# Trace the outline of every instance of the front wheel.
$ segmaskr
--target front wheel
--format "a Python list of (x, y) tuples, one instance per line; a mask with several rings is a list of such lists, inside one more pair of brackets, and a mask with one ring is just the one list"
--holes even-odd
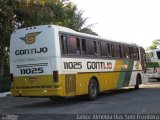
[(96, 80), (95, 79), (91, 79), (89, 82), (88, 89), (88, 99), (91, 100), (95, 100), (97, 98), (98, 92), (98, 85)]

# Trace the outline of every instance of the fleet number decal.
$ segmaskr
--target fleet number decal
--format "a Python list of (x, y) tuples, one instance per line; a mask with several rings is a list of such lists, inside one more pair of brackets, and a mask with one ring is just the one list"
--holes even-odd
[(82, 62), (64, 62), (64, 69), (81, 69), (82, 67)]
[(24, 68), (20, 69), (20, 71), (21, 75), (28, 74), (39, 74), (44, 72), (43, 67), (38, 67), (40, 68)]
[[(86, 65), (87, 67), (87, 69), (112, 69), (112, 62), (97, 62), (87, 61)], [(63, 62), (64, 68), (65, 69), (82, 69), (82, 62)]]

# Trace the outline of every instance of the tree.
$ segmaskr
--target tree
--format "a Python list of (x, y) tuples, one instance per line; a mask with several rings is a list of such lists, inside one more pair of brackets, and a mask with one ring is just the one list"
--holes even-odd
[(151, 46), (148, 48), (152, 49), (156, 49), (160, 44), (160, 39), (155, 40), (153, 41)]
[(51, 5), (51, 4), (49, 5), (52, 10), (53, 10), (55, 14), (55, 18), (53, 22), (51, 23), (58, 25), (67, 27), (72, 29), (76, 31), (90, 34), (97, 35), (94, 31), (93, 32), (91, 28), (96, 24), (92, 24), (85, 26), (88, 19), (89, 18), (84, 18), (83, 15), (83, 11), (81, 10), (77, 10), (77, 6), (72, 4), (71, 2), (66, 3), (68, 4), (63, 4), (63, 2), (58, 2), (57, 4)]
[(89, 25), (85, 26), (86, 23), (88, 19), (83, 17), (83, 12), (82, 10), (78, 11), (77, 8), (77, 6), (72, 4), (73, 3), (69, 0), (38, 0), (40, 1), (34, 0), (19, 0), (19, 4), (17, 6), (14, 10), (14, 12), (16, 15), (17, 22), (18, 21), (20, 21), (21, 25), (20, 27), (25, 27), (38, 25), (49, 24), (53, 24), (67, 27), (75, 30), (79, 32), (83, 32), (85, 33), (97, 35), (95, 32), (93, 32), (91, 28), (94, 24)]
[(34, 0), (19, 0), (18, 5), (17, 3), (17, 8), (14, 9), (14, 13), (16, 14), (16, 19), (21, 22), (22, 25), (19, 27), (26, 27), (39, 25), (48, 24), (52, 22), (54, 18), (54, 14), (52, 10), (47, 6), (44, 4), (49, 3), (50, 3), (51, 2), (52, 4), (52, 0), (48, 1), (50, 0), (39, 0), (40, 1)]
[(86, 26), (85, 26), (88, 19), (89, 18), (84, 18), (83, 15), (84, 12), (81, 10), (80, 10), (76, 12), (75, 17), (74, 24), (74, 28), (76, 31), (85, 33), (95, 35), (99, 35), (93, 31), (92, 28), (95, 24), (94, 22), (94, 24), (90, 24)]
[[(9, 65), (9, 59), (8, 61), (9, 55), (9, 46), (10, 36), (13, 29), (13, 25), (12, 23), (14, 15), (12, 7), (11, 8), (12, 2), (9, 0), (2, 0), (0, 3), (0, 34), (1, 32), (0, 37), (0, 81), (3, 77), (4, 71), (6, 69), (4, 69), (6, 65)], [(9, 70), (9, 67), (8, 68)]]

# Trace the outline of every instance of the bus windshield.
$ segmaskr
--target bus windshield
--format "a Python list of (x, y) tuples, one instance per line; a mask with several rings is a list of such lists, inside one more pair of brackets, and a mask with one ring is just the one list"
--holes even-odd
[(159, 60), (160, 58), (160, 51), (155, 52), (157, 53), (157, 56)]

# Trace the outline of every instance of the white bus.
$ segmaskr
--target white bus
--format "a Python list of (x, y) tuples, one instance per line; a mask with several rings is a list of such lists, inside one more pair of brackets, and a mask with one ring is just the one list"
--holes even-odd
[(38, 26), (25, 28), (16, 30), (12, 33), (11, 37), (10, 48), (10, 71), (12, 78), (12, 83), (11, 92), (13, 96), (40, 97), (48, 97), (52, 100), (54, 100), (54, 96), (62, 96), (60, 97), (74, 96), (86, 94), (91, 101), (96, 98), (98, 93), (104, 91), (110, 90), (119, 89), (123, 87), (133, 86), (137, 89), (139, 88), (139, 84), (147, 83), (148, 80), (146, 75), (145, 52), (143, 48), (133, 44), (119, 42), (103, 39), (97, 36), (80, 33), (68, 28), (52, 25), (44, 25)]
[(160, 81), (160, 49), (152, 49), (154, 50), (150, 50), (146, 51), (146, 56), (147, 70), (148, 77), (151, 79), (158, 79), (156, 80)]

